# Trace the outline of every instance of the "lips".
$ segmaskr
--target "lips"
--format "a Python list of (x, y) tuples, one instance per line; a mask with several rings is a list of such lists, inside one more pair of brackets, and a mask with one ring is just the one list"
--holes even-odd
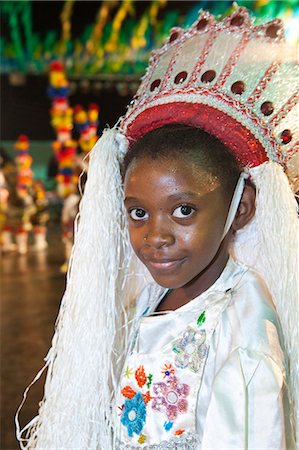
[(147, 259), (144, 261), (146, 265), (149, 269), (151, 268), (155, 270), (156, 271), (169, 271), (175, 269), (181, 265), (185, 259), (186, 258), (182, 258), (180, 259)]

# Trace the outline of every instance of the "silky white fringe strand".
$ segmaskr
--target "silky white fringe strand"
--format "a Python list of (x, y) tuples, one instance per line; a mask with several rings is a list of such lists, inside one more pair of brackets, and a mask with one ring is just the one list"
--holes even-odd
[[(67, 287), (62, 301), (51, 348), (46, 358), (48, 369), (44, 392), (44, 398), (40, 405), (38, 416), (22, 430), (17, 430), (22, 449), (68, 449), (109, 450), (113, 448), (112, 428), (114, 412), (111, 407), (117, 382), (115, 373), (112, 369), (113, 363), (120, 360), (127, 342), (127, 316), (121, 298), (134, 294), (135, 284), (132, 289), (132, 270), (131, 261), (132, 253), (127, 230), (120, 171), (120, 162), (127, 149), (127, 139), (115, 129), (105, 131), (90, 154), (88, 176), (75, 227), (75, 237), (67, 279)], [(21, 438), (26, 430), (27, 434)]]
[(298, 225), (297, 204), (282, 167), (274, 162), (267, 162), (257, 167), (251, 168), (249, 172), (256, 187), (256, 211), (254, 219), (245, 227), (237, 233), (233, 246), (234, 257), (260, 273), (263, 277), (272, 295), (281, 324), (284, 337), (284, 343), (289, 360), (289, 392), (292, 415), (291, 419), (297, 438), (297, 449), (299, 449), (299, 378), (299, 344), (298, 325), (299, 321), (298, 278)]

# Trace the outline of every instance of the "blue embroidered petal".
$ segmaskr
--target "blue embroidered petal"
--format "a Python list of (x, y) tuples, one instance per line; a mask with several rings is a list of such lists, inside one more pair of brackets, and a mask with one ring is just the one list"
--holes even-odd
[(173, 426), (173, 422), (171, 421), (165, 421), (164, 425), (163, 425), (166, 431), (169, 431)]
[(127, 429), (129, 437), (133, 437), (134, 433), (138, 435), (140, 434), (143, 428), (146, 418), (146, 406), (143, 399), (142, 394), (139, 392), (131, 399), (126, 400), (124, 406), (121, 418), (121, 423), (128, 428)]

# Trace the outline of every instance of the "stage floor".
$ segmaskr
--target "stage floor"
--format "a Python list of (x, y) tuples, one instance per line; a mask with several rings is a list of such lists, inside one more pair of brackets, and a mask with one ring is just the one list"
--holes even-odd
[[(63, 262), (63, 250), (59, 228), (50, 229), (48, 236), (49, 245), (48, 249), (40, 252), (30, 252), (26, 255), (18, 255), (14, 253), (1, 255), (1, 401), (1, 450), (15, 450), (19, 448), (15, 435), (14, 415), (22, 399), (23, 392), (43, 365), (43, 360), (50, 346), (59, 305), (65, 287), (65, 276), (58, 270)], [(30, 390), (26, 402), (20, 415), (21, 426), (26, 424), (37, 414), (38, 404), (42, 397), (44, 377)]]

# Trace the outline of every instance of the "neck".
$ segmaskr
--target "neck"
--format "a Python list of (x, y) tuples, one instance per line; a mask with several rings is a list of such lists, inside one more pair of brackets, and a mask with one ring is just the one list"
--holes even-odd
[(177, 289), (178, 293), (184, 298), (188, 301), (193, 299), (201, 294), (211, 287), (220, 276), (224, 269), (226, 265), (229, 258), (228, 251), (218, 251), (217, 253), (211, 262), (196, 278), (192, 280), (184, 286)]

